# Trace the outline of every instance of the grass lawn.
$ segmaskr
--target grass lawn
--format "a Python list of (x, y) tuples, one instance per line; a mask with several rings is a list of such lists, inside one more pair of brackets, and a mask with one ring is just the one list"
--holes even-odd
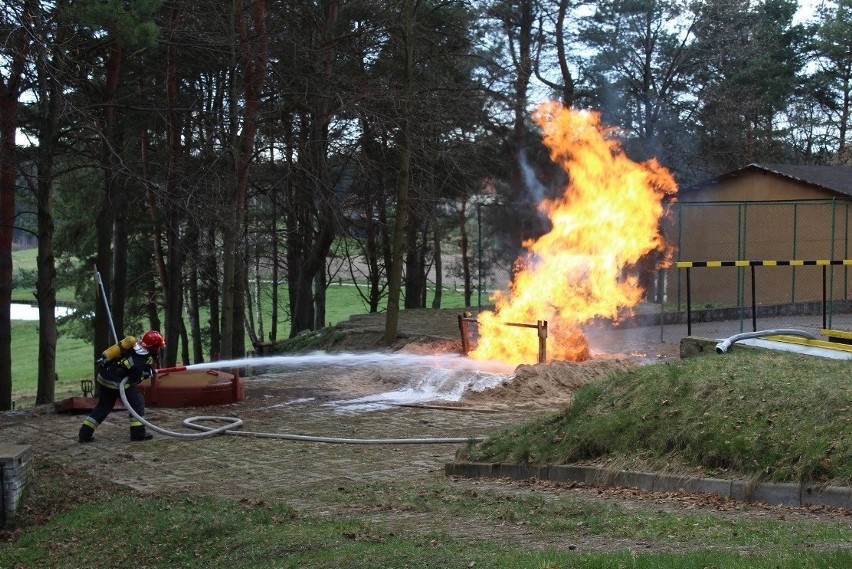
[[(85, 469), (37, 458), (26, 509), (0, 548), (0, 567), (95, 567), (107, 559), (112, 566), (166, 567), (433, 568), (697, 568), (838, 568), (852, 566), (852, 520), (842, 512), (829, 509), (771, 508), (665, 494), (642, 498), (628, 492), (625, 499), (598, 490), (496, 481), (460, 483), (440, 476), (425, 484), (407, 479), (405, 474), (368, 481), (345, 477), (345, 481), (311, 485), (311, 491), (271, 498), (259, 492), (256, 499), (232, 499), (213, 490), (203, 495), (167, 490), (141, 492), (91, 476)], [(721, 357), (713, 355), (640, 367), (583, 387), (572, 405), (560, 411), (493, 434), (480, 446), (458, 449), (464, 458), (555, 463), (574, 460), (644, 461), (644, 465), (700, 467), (719, 476), (795, 480), (817, 477), (829, 482), (849, 481), (851, 429), (846, 418), (851, 388), (845, 386), (849, 363), (802, 356), (737, 350)], [(450, 520), (487, 530), (461, 535), (445, 528)], [(277, 447), (245, 443), (247, 452), (281, 452)], [(114, 460), (139, 460), (128, 449)]]
[[(14, 320), (12, 324), (12, 366), (13, 388), (12, 398), (16, 408), (27, 407), (34, 405), (36, 395), (38, 366), (38, 322)], [(56, 365), (58, 380), (55, 387), (57, 400), (76, 395), (81, 395), (80, 379), (91, 379), (93, 374), (93, 352), (90, 344), (67, 334), (61, 334), (57, 342), (57, 352)]]
[[(847, 551), (809, 547), (816, 543), (849, 537), (848, 528), (833, 524), (806, 524), (799, 528), (770, 519), (713, 527), (714, 518), (699, 515), (649, 514), (643, 510), (618, 512), (613, 508), (581, 510), (573, 514), (558, 506), (536, 511), (537, 516), (555, 521), (566, 515), (583, 532), (601, 522), (617, 535), (631, 534), (630, 541), (665, 537), (682, 525), (700, 524), (693, 531), (695, 550), (687, 553), (577, 552), (512, 545), (512, 539), (461, 539), (451, 534), (393, 530), (381, 521), (350, 517), (302, 515), (286, 504), (246, 504), (213, 497), (136, 497), (101, 484), (104, 490), (97, 498), (61, 513), (42, 526), (32, 528), (0, 550), (0, 567), (98, 567), (108, 558), (111, 566), (206, 568), (213, 567), (304, 568), (362, 568), (393, 567), (418, 569), (487, 567), (527, 569), (592, 568), (682, 569), (687, 568), (797, 569), (809, 567), (841, 568), (852, 565), (852, 555)], [(462, 501), (436, 506), (442, 509), (453, 508), (457, 516), (477, 518), (477, 510), (492, 500), (490, 495), (472, 499), (450, 492), (441, 496)], [(504, 497), (499, 502), (500, 512), (513, 512), (525, 519), (524, 507), (532, 506), (529, 500)], [(717, 546), (717, 534), (730, 549), (766, 544), (766, 550), (743, 555)], [(699, 530), (714, 534), (703, 546)]]
[[(38, 325), (37, 321), (23, 321), (17, 320), (12, 323), (13, 385), (12, 399), (17, 408), (33, 406), (35, 400), (37, 385)], [(81, 394), (80, 379), (91, 379), (93, 372), (93, 354), (91, 344), (61, 331), (57, 347), (57, 372), (59, 380), (56, 386), (56, 400)], [(327, 290), (327, 319), (330, 325), (347, 320), (351, 315), (367, 313), (367, 308), (359, 297), (356, 289), (351, 286), (333, 284)], [(451, 290), (443, 292), (442, 305), (446, 308), (464, 307), (463, 293)], [(289, 333), (289, 322), (278, 322), (278, 338), (286, 338)], [(16, 289), (18, 297), (25, 298), (30, 292)], [(248, 353), (254, 349), (248, 341), (246, 347)], [(268, 330), (269, 314), (268, 309), (265, 322)], [(282, 298), (286, 298), (286, 290), (281, 290)], [(202, 314), (202, 322), (207, 318)]]

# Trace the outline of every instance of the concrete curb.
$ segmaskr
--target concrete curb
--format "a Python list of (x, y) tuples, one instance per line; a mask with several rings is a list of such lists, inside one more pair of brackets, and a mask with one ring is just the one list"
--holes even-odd
[(790, 483), (753, 483), (748, 481), (672, 475), (627, 471), (614, 471), (596, 467), (568, 465), (536, 466), (518, 464), (488, 463), (447, 463), (445, 467), (445, 475), (472, 478), (508, 478), (516, 480), (524, 480), (532, 478), (543, 481), (560, 482), (577, 482), (593, 485), (636, 488), (656, 492), (671, 492), (678, 491), (711, 494), (739, 501), (788, 506), (827, 506), (852, 510), (852, 488), (809, 484), (802, 485)]

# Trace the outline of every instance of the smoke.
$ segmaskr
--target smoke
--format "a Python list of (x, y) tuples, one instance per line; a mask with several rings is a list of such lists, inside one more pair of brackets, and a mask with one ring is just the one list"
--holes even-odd
[(546, 188), (538, 179), (527, 157), (525, 149), (519, 150), (519, 164), (523, 177), (524, 185), (527, 192), (533, 200), (537, 203), (541, 202), (546, 196)]

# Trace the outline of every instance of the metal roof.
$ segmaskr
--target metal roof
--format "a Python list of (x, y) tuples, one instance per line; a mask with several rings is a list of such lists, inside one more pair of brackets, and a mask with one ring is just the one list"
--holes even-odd
[(802, 165), (759, 163), (753, 163), (744, 167), (687, 188), (686, 191), (700, 189), (727, 179), (734, 178), (749, 172), (759, 171), (793, 180), (802, 183), (847, 196), (852, 198), (852, 166), (822, 165)]

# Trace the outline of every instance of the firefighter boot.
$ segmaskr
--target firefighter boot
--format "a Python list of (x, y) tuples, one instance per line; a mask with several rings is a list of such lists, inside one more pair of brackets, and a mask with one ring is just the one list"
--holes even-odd
[(94, 431), (96, 425), (93, 425), (91, 419), (87, 418), (84, 422), (79, 431), (78, 440), (81, 443), (86, 443), (94, 441), (93, 435)]
[(130, 428), (130, 441), (146, 441), (152, 439), (153, 437), (152, 435), (146, 432), (144, 425), (132, 425)]

